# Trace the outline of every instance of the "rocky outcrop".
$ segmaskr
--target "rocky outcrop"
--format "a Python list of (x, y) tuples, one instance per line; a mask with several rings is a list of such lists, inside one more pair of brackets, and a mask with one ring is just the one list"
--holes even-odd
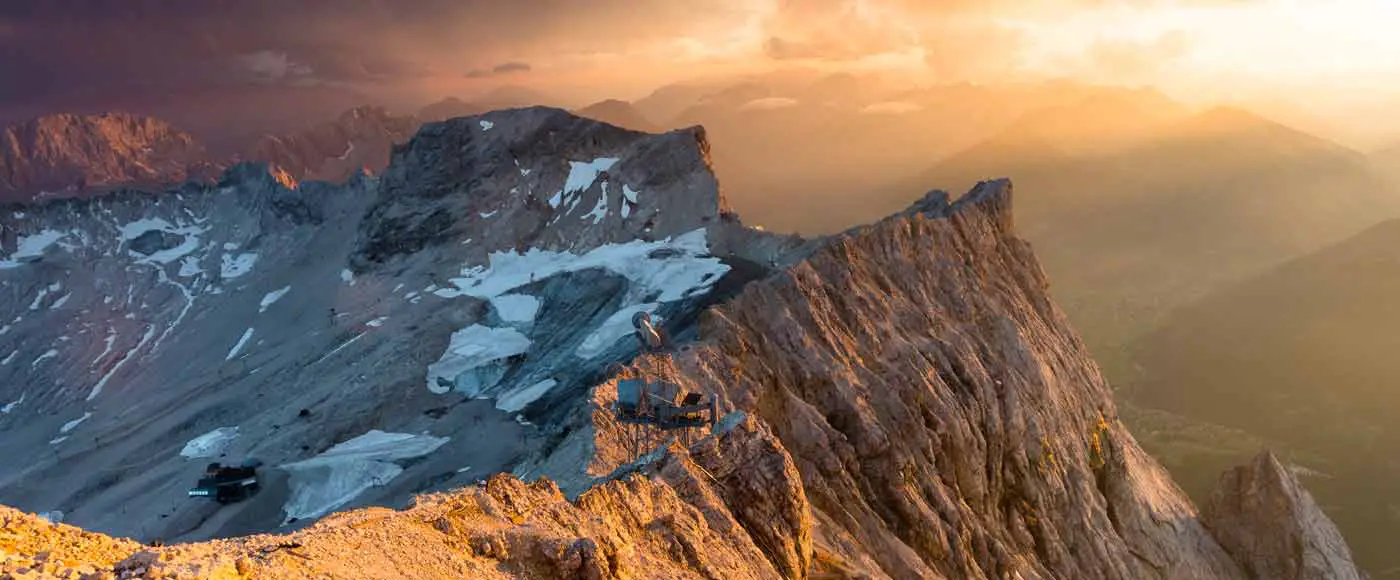
[(1336, 527), (1323, 513), (1295, 476), (1269, 451), (1257, 456), (1251, 464), (1235, 468), (1224, 474), (1204, 511), (1205, 522), (1224, 548), (1237, 560), (1252, 579), (1291, 580), (1359, 580), (1366, 577), (1354, 566), (1350, 550)]
[(675, 448), (641, 470), (596, 487), (570, 503), (548, 479), (528, 484), (502, 474), (454, 493), (417, 496), (409, 509), (398, 511), (379, 508), (335, 515), (306, 530), (286, 536), (258, 536), (166, 547), (149, 547), (49, 523), (37, 517), (0, 506), (0, 571), (39, 570), (55, 574), (67, 568), (96, 577), (185, 578), (552, 578), (588, 580), (637, 578), (768, 579), (801, 577), (807, 558), (805, 507), (792, 463), (752, 422), (706, 442), (691, 453)]
[(299, 180), (342, 182), (362, 171), (378, 173), (388, 165), (391, 148), (410, 139), (421, 123), (415, 116), (393, 116), (381, 107), (365, 106), (352, 109), (333, 121), (320, 124), (300, 132), (288, 135), (263, 137), (242, 155), (242, 159), (266, 162), (286, 171)]
[[(826, 558), (877, 577), (1235, 578), (1240, 570), (1200, 525), (1195, 510), (1158, 465), (1145, 455), (1116, 417), (1111, 393), (1076, 335), (1046, 293), (1047, 283), (1027, 245), (1013, 236), (1008, 182), (989, 182), (952, 205), (937, 193), (907, 214), (836, 238), (784, 274), (750, 284), (739, 297), (709, 311), (701, 322), (702, 341), (673, 356), (641, 358), (635, 373), (671, 380), (690, 391), (718, 393), (733, 406), (765, 419), (795, 460), (814, 514), (816, 545)], [(608, 420), (597, 419), (600, 461), (611, 448)]]
[(33, 196), (60, 197), (100, 193), (116, 186), (129, 185), (151, 186), (211, 176), (218, 170), (208, 165), (205, 149), (191, 137), (160, 120), (121, 113), (90, 116), (64, 115), (47, 116), (0, 130), (0, 202), (28, 199)]
[(393, 116), (381, 107), (365, 106), (352, 109), (335, 119), (295, 133), (263, 136), (231, 158), (211, 154), (198, 140), (160, 120), (121, 113), (90, 116), (54, 115), (0, 130), (0, 202), (45, 198), (86, 197), (124, 188), (156, 189), (188, 181), (212, 184), (228, 167), (246, 161), (269, 163), (299, 181), (310, 180), (343, 182), (362, 172), (378, 173), (387, 166), (392, 148), (407, 141), (423, 122), (416, 116)]

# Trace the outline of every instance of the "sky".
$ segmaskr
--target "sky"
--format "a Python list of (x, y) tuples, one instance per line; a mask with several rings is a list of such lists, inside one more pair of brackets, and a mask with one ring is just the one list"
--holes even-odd
[(500, 0), (49, 0), (0, 2), (0, 110), (32, 114), (160, 101), (251, 99), (293, 93), (312, 99), (375, 100), (406, 107), (453, 95), (466, 98), (504, 84), (538, 88), (576, 105), (607, 97), (635, 99), (664, 84), (690, 79), (794, 67), (888, 73), (913, 83), (996, 82), (1062, 77), (1112, 84), (1153, 85), (1184, 100), (1259, 102), (1261, 106), (1351, 127), (1353, 132), (1380, 131), (1373, 120), (1400, 100), (1400, 35), (1389, 30), (1400, 20), (1400, 2), (1387, 0)]

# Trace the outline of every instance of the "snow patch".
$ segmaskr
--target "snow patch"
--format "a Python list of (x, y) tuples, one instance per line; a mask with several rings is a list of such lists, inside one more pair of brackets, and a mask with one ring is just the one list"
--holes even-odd
[(216, 457), (224, 452), (239, 435), (239, 427), (221, 427), (190, 440), (180, 452), (181, 456), (188, 458), (203, 458)]
[(531, 295), (519, 294), (510, 294), (490, 298), (490, 303), (502, 321), (509, 323), (525, 323), (533, 321), (541, 305), (539, 299)]
[(235, 256), (226, 254), (221, 257), (221, 277), (226, 280), (243, 276), (250, 272), (253, 268), (258, 258), (258, 253), (245, 253)]
[(238, 355), (245, 345), (250, 340), (254, 333), (254, 328), (250, 327), (243, 334), (239, 340), (231, 349), (228, 353), (225, 360), (231, 360)]
[(522, 254), (513, 252), (494, 252), (488, 256), (488, 265), (463, 270), (461, 277), (450, 280), (463, 295), (487, 299), (505, 294), (522, 286), (557, 274), (593, 269), (604, 269), (626, 278), (634, 285), (633, 291), (639, 295), (657, 294), (656, 302), (665, 303), (680, 300), (708, 290), (730, 268), (718, 259), (709, 255), (705, 229), (699, 229), (682, 235), (655, 242), (633, 241), (621, 244), (606, 244), (583, 254), (550, 251), (533, 248)]
[(639, 312), (654, 313), (659, 306), (655, 303), (646, 303), (622, 308), (608, 318), (582, 341), (575, 351), (576, 356), (586, 359), (592, 359), (604, 353), (618, 341), (634, 333), (635, 329), (632, 324), (632, 317)]
[(17, 250), (7, 259), (0, 260), (0, 269), (14, 268), (20, 266), (26, 259), (41, 257), (46, 250), (69, 234), (47, 229), (40, 232), (26, 236), (19, 236), (17, 242)]
[(452, 335), (449, 346), (439, 360), (428, 367), (427, 388), (435, 394), (444, 394), (454, 389), (464, 392), (469, 396), (477, 396), (498, 383), (505, 370), (504, 365), (490, 364), (505, 358), (525, 353), (531, 345), (531, 340), (514, 328), (493, 328), (476, 324), (458, 331)]
[(433, 452), (447, 442), (449, 438), (371, 430), (363, 435), (336, 445), (313, 458), (281, 466), (289, 473), (290, 496), (283, 508), (288, 518), (306, 519), (323, 515), (349, 502), (371, 487), (386, 485), (404, 471), (395, 461), (423, 456)]
[(109, 327), (107, 336), (105, 339), (105, 346), (104, 351), (93, 360), (92, 364), (96, 364), (111, 353), (115, 340), (117, 336), (114, 329), (110, 328)]
[(259, 313), (266, 312), (269, 307), (278, 301), (290, 291), (291, 287), (290, 285), (277, 290), (267, 293), (260, 302)]
[(488, 131), (494, 127), (494, 123), (483, 119), (479, 121), (479, 125), (482, 131)]
[(344, 283), (349, 284), (353, 286), (355, 283), (355, 279), (352, 271), (348, 269), (342, 269), (340, 273), (340, 278)]
[(202, 273), (198, 258), (193, 256), (186, 256), (181, 261), (181, 266), (178, 272), (179, 277), (192, 277)]
[(55, 301), (49, 308), (51, 310), (56, 310), (60, 308), (71, 298), (72, 294), (70, 291)]
[(20, 398), (7, 404), (0, 408), (0, 414), (9, 414), (16, 408), (23, 403), (27, 395), (27, 391), (26, 393), (22, 393)]
[(31, 364), (31, 368), (36, 368), (41, 363), (49, 359), (57, 357), (58, 353), (57, 349), (50, 349), (35, 359)]
[(60, 433), (67, 433), (73, 430), (92, 416), (92, 412), (85, 412), (83, 416), (77, 419), (65, 423), (60, 429)]
[(577, 192), (585, 190), (598, 178), (599, 174), (610, 169), (620, 158), (604, 157), (588, 162), (570, 161), (570, 171), (567, 177), (563, 188), (550, 199), (550, 206), (556, 209), (566, 201), (571, 200), (577, 203), (573, 198)]
[(502, 395), (497, 398), (496, 408), (508, 412), (518, 412), (547, 393), (558, 384), (554, 379), (546, 379), (528, 387), (511, 391)]
[(600, 195), (597, 203), (593, 209), (587, 214), (583, 215), (580, 219), (585, 220), (592, 217), (594, 226), (600, 223), (606, 218), (608, 211), (608, 202), (606, 192), (602, 195)]
[(366, 325), (372, 327), (378, 328), (383, 326), (388, 317), (379, 317), (374, 319), (367, 322)]
[(130, 350), (126, 352), (122, 359), (117, 362), (96, 384), (86, 399), (87, 401), (91, 401), (101, 393), (107, 383), (126, 363), (130, 361), (134, 354), (142, 348), (155, 334), (155, 325), (148, 325), (147, 330), (140, 341)]
[(7, 357), (0, 361), (0, 366), (7, 365), (11, 363), (17, 356), (19, 350), (13, 350)]
[(494, 217), (500, 210), (495, 210), (490, 212), (483, 212), (479, 213), (479, 216), (484, 219)]
[(55, 290), (51, 287), (46, 287), (41, 289), (29, 306), (29, 310), (33, 311), (38, 310), (42, 302), (49, 294)]
[(158, 251), (146, 257), (129, 249), (127, 254), (137, 259), (135, 263), (146, 264), (167, 264), (189, 254), (200, 247), (200, 237), (207, 232), (210, 228), (197, 225), (185, 225), (175, 226), (160, 218), (143, 218), (119, 227), (122, 242), (129, 242), (150, 231), (161, 231), (182, 236), (182, 242), (176, 247)]

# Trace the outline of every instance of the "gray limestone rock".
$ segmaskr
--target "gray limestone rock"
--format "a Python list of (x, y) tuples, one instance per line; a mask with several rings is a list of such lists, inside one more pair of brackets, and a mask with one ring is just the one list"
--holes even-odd
[(1357, 580), (1366, 577), (1357, 570), (1348, 547), (1335, 525), (1322, 512), (1294, 474), (1273, 453), (1265, 451), (1248, 465), (1236, 467), (1223, 475), (1204, 511), (1205, 522), (1224, 548), (1240, 563), (1251, 578), (1261, 580)]

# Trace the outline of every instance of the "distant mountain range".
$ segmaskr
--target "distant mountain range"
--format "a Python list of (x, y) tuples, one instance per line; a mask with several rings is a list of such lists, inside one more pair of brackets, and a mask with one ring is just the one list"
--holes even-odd
[(1395, 383), (1400, 374), (1400, 308), (1396, 301), (1400, 291), (1400, 220), (1389, 220), (1348, 239), (1217, 292), (1172, 314), (1162, 327), (1130, 345), (1131, 359), (1136, 369), (1130, 395), (1145, 404), (1265, 436), (1315, 458), (1308, 466), (1319, 473), (1309, 483), (1348, 536), (1359, 560), (1372, 570), (1396, 570), (1400, 563), (1391, 541), (1400, 531), (1400, 503), (1393, 492), (1400, 484), (1400, 462), (1394, 451), (1400, 447), (1400, 388)]
[(1076, 108), (1059, 107), (1025, 117), (996, 136), (948, 158), (917, 176), (862, 200), (873, 211), (881, 211), (916, 192), (922, 184), (943, 184), (954, 189), (1000, 173), (1017, 176), (1017, 183), (1035, 192), (1018, 204), (1018, 222), (1040, 252), (1059, 299), (1115, 379), (1125, 376), (1113, 367), (1124, 362), (1111, 351), (1160, 323), (1173, 309), (1283, 262), (1343, 239), (1400, 212), (1400, 195), (1366, 155), (1241, 110), (1221, 108), (1188, 115), (1177, 106), (1091, 100)]
[[(357, 106), (330, 120), (282, 135), (263, 135), (229, 155), (215, 154), (195, 137), (159, 119), (123, 113), (48, 116), (0, 129), (0, 202), (45, 197), (82, 197), (124, 187), (160, 187), (190, 180), (206, 182), (214, 180), (224, 169), (240, 161), (265, 161), (298, 180), (342, 181), (361, 171), (380, 172), (387, 164), (393, 146), (408, 141), (423, 123), (479, 114), (491, 110), (531, 105), (532, 92), (502, 91), (486, 95), (483, 102), (467, 102), (453, 97), (432, 103), (413, 115), (394, 115), (381, 106)], [(625, 101), (604, 101), (578, 111), (581, 115), (637, 131), (660, 132)]]
[(80, 192), (118, 185), (156, 185), (215, 175), (218, 170), (208, 171), (206, 150), (194, 138), (159, 120), (118, 113), (91, 116), (55, 115), (0, 129), (0, 201), (40, 197), (69, 196)]

